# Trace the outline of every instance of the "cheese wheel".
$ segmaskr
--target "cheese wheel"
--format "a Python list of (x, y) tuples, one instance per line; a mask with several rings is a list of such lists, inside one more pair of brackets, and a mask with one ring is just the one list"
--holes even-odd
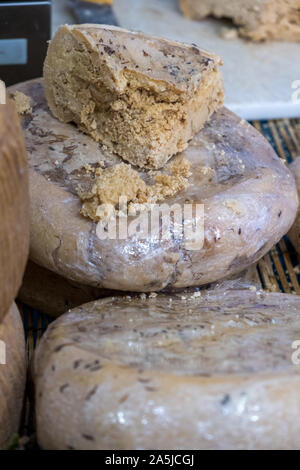
[(108, 298), (79, 307), (62, 316), (50, 325), (37, 350), (34, 362), (34, 375), (36, 390), (37, 433), (39, 444), (45, 449), (275, 449), (300, 449), (300, 422), (296, 418), (300, 412), (299, 388), (300, 384), (300, 296), (259, 291), (216, 291), (172, 296), (160, 294), (155, 298)]
[(4, 449), (13, 434), (18, 432), (23, 401), (26, 373), (26, 362), (24, 333), (22, 321), (18, 310), (15, 304), (13, 304), (5, 317), (0, 324), (0, 449)]
[[(91, 178), (84, 167), (88, 165), (96, 167), (101, 162), (104, 167), (111, 167), (122, 162), (119, 157), (101, 148), (98, 143), (82, 133), (73, 125), (60, 122), (51, 115), (45, 99), (42, 81), (38, 79), (14, 87), (32, 98), (33, 114), (23, 120), (30, 163), (31, 219), (31, 235), (30, 260), (70, 280), (95, 287), (125, 291), (151, 292), (169, 288), (179, 288), (204, 285), (232, 275), (244, 269), (262, 257), (289, 229), (294, 220), (298, 205), (298, 200), (294, 179), (265, 139), (249, 124), (224, 108), (216, 113), (211, 120), (190, 143), (188, 149), (175, 157), (174, 162), (180, 162), (184, 158), (190, 162), (192, 175), (187, 189), (164, 201), (169, 207), (175, 204), (182, 210), (187, 206), (197, 205), (204, 208), (204, 232), (200, 222), (197, 236), (200, 240), (203, 231), (203, 246), (193, 250), (180, 235), (163, 239), (144, 230), (140, 233), (135, 229), (140, 219), (129, 216), (128, 221), (131, 230), (126, 238), (98, 236), (97, 223), (80, 215), (82, 204), (77, 194), (78, 185), (85, 185)], [(182, 219), (185, 225), (190, 227), (202, 220), (201, 216), (188, 215), (188, 209)], [(154, 174), (140, 171), (139, 176), (151, 183)], [(159, 234), (159, 224), (153, 226)], [(143, 221), (149, 216), (146, 211)]]
[[(64, 313), (68, 310), (94, 300), (116, 294), (121, 295), (121, 292), (111, 291), (88, 286), (71, 281), (30, 261), (29, 261), (26, 268), (21, 288), (18, 294), (18, 298), (21, 302), (50, 316), (57, 317)], [(253, 287), (262, 288), (255, 264), (243, 272), (231, 278), (209, 285), (210, 289), (221, 287), (225, 289), (239, 289)], [(175, 289), (165, 289), (170, 293)], [(180, 291), (184, 292), (190, 289), (180, 289)]]
[(17, 114), (14, 106), (10, 100), (7, 100), (7, 104), (0, 105), (0, 219), (0, 320), (7, 311), (15, 298), (21, 283), (29, 248), (29, 205), (28, 182), (27, 159), (22, 132)]
[(112, 295), (113, 291), (88, 286), (71, 281), (30, 261), (29, 261), (26, 267), (21, 288), (18, 294), (18, 299), (23, 303), (45, 314), (56, 317), (64, 313), (70, 309), (99, 298)]
[[(296, 220), (288, 234), (294, 247), (296, 251), (300, 254), (300, 209), (298, 209)], [(297, 157), (290, 166), (290, 168), (295, 178), (297, 188), (298, 192), (298, 196), (300, 196), (300, 157)]]

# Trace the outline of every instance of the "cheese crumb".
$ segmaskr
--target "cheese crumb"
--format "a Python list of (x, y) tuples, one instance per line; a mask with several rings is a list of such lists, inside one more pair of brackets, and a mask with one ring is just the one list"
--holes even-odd
[[(128, 205), (129, 215), (136, 215), (136, 210), (143, 211), (151, 209), (151, 205), (160, 202), (169, 197), (173, 196), (188, 186), (188, 179), (190, 175), (190, 163), (185, 159), (176, 160), (167, 166), (168, 174), (157, 172), (154, 177), (154, 185), (148, 185), (139, 175), (137, 171), (132, 168), (130, 164), (121, 163), (115, 166), (104, 169), (99, 167), (94, 171), (93, 180), (94, 182), (90, 190), (84, 190), (80, 187), (77, 188), (78, 195), (83, 203), (81, 210), (82, 215), (89, 218), (94, 221), (98, 221), (106, 218), (106, 213), (108, 210), (108, 204), (112, 206), (111, 215), (118, 215), (114, 210), (118, 205), (121, 198), (125, 198)], [(89, 164), (84, 167), (89, 174), (93, 170)]]
[(84, 166), (84, 170), (85, 169), (87, 173), (93, 173), (95, 171), (93, 167), (89, 164), (87, 164)]
[(159, 295), (155, 292), (152, 292), (149, 294), (149, 298), (155, 298)]
[(32, 113), (31, 100), (31, 98), (23, 93), (18, 91), (16, 91), (13, 96), (13, 100), (14, 100), (16, 106), (17, 112), (19, 115), (30, 114)]

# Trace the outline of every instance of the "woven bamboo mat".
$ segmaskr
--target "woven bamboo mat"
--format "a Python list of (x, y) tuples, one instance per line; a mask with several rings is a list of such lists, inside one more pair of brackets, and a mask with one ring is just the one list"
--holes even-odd
[[(300, 294), (300, 273), (299, 264), (300, 260), (298, 256), (295, 252), (287, 236), (285, 236), (280, 242), (271, 249), (269, 253), (260, 260), (257, 267), (262, 283), (264, 289), (276, 292), (280, 292)], [(297, 156), (300, 156), (300, 119), (295, 119), (289, 120), (285, 119), (274, 121), (254, 121), (254, 126), (264, 135), (274, 148), (279, 156), (288, 164), (292, 162)]]
[[(287, 236), (285, 236), (280, 242), (271, 249), (269, 253), (262, 258), (257, 265), (257, 269), (263, 288), (269, 291), (300, 294), (300, 259), (293, 248)], [(285, 120), (267, 121), (255, 121), (252, 123), (258, 131), (263, 134), (274, 148), (279, 156), (289, 164), (298, 156), (300, 157), (300, 119), (294, 119), (290, 120), (284, 119)], [(26, 338), (26, 343), (28, 359), (30, 361), (34, 350), (40, 338), (52, 319), (22, 304), (18, 304), (23, 316)], [(21, 433), (27, 435), (31, 435), (34, 430), (34, 423), (32, 407), (29, 398), (27, 398), (24, 413), (23, 423)]]

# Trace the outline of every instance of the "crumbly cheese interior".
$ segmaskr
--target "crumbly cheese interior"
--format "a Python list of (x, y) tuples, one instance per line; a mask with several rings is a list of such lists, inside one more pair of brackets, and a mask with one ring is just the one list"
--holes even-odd
[(140, 177), (138, 172), (132, 168), (130, 164), (121, 163), (115, 166), (104, 169), (98, 167), (93, 173), (90, 168), (87, 169), (92, 179), (92, 184), (90, 190), (85, 190), (80, 187), (78, 189), (78, 194), (83, 204), (81, 210), (82, 215), (89, 218), (94, 221), (106, 220), (117, 215), (121, 198), (126, 198), (129, 215), (134, 214), (136, 209), (140, 210), (147, 210), (151, 205), (162, 201), (169, 197), (173, 196), (188, 186), (188, 179), (190, 175), (190, 164), (185, 158), (171, 163), (168, 167), (169, 174), (164, 174), (160, 172), (156, 172), (153, 185), (149, 185)]

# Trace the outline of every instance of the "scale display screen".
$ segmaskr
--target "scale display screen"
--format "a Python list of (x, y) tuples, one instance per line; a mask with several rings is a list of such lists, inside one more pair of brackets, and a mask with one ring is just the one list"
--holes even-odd
[(27, 63), (27, 47), (28, 41), (24, 37), (19, 39), (0, 39), (0, 65), (23, 65)]

